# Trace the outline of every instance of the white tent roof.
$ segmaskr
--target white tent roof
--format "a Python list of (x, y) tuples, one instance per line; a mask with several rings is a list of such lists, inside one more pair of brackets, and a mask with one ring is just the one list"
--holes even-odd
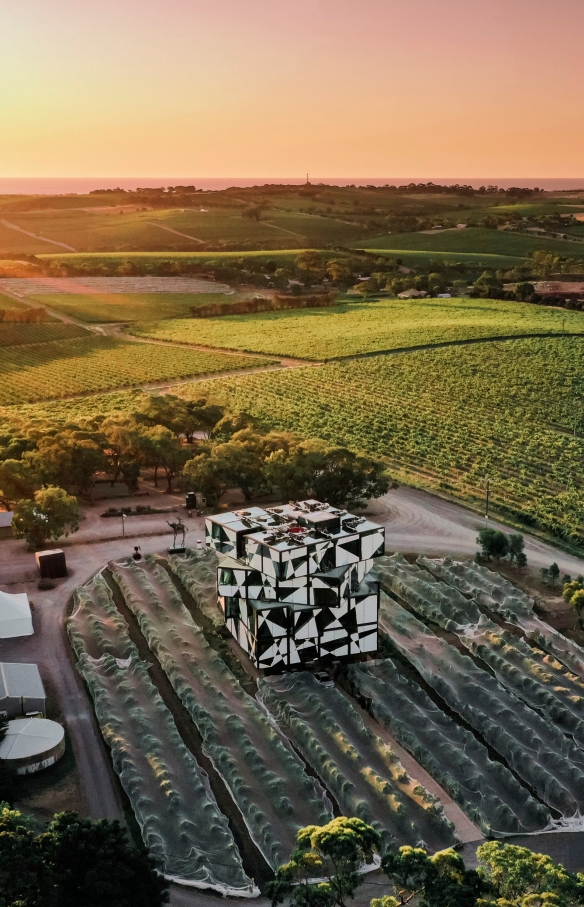
[(64, 728), (56, 722), (47, 719), (32, 718), (9, 721), (5, 738), (0, 744), (0, 759), (20, 759), (38, 755), (42, 756), (60, 743), (64, 737)]
[(0, 639), (24, 636), (33, 634), (32, 617), (27, 593), (10, 594), (0, 590)]

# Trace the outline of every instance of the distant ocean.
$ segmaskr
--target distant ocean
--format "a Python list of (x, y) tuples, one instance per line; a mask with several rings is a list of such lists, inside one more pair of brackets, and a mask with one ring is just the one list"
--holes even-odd
[[(180, 185), (193, 185), (204, 190), (217, 190), (233, 187), (239, 188), (272, 184), (302, 185), (306, 180), (292, 177), (222, 178), (176, 177), (130, 178), (54, 177), (0, 177), (0, 194), (53, 194), (86, 193), (98, 189), (119, 188), (130, 190), (140, 187), (145, 188)], [(339, 186), (353, 185), (362, 186), (404, 185), (411, 182), (420, 183), (432, 182), (443, 185), (462, 184), (477, 188), (483, 185), (496, 185), (503, 188), (514, 186), (552, 190), (584, 189), (584, 178), (557, 179), (545, 178), (540, 179), (489, 177), (478, 178), (462, 177), (444, 177), (330, 178), (310, 175), (310, 183), (315, 184), (322, 183)]]

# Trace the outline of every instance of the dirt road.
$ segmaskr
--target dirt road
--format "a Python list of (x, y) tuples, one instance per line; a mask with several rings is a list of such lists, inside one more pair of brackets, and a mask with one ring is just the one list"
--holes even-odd
[(24, 234), (37, 240), (43, 242), (61, 247), (69, 251), (75, 252), (77, 251), (74, 247), (59, 241), (53, 240), (43, 236), (30, 232), (15, 224), (5, 220), (1, 220), (0, 222), (2, 226)]

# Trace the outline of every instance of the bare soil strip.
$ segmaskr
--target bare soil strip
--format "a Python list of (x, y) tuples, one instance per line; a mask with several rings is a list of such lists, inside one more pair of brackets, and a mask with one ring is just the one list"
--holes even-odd
[(3, 226), (21, 233), (40, 241), (61, 247), (73, 252), (77, 252), (77, 249), (69, 245), (59, 241), (52, 240), (25, 230), (19, 226), (3, 219), (0, 223)]
[(146, 222), (150, 225), (180, 236), (188, 239), (199, 244), (205, 244), (205, 241), (191, 235), (178, 231), (174, 229), (158, 223), (154, 222)]

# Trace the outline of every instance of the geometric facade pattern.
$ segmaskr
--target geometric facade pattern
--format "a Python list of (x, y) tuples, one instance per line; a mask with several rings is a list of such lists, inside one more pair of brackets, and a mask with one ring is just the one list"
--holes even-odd
[(273, 671), (308, 663), (342, 660), (378, 650), (379, 583), (371, 575), (374, 559), (385, 553), (385, 528), (313, 499), (265, 509), (256, 507), (210, 517), (205, 520), (207, 545), (223, 555), (217, 570), (218, 601), (228, 630), (259, 669)]

